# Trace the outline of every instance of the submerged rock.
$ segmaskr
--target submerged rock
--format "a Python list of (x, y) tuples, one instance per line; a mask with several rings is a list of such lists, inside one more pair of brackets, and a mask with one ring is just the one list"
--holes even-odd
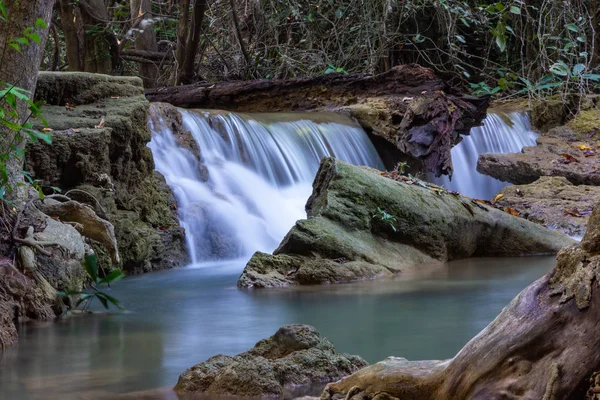
[(180, 394), (187, 393), (201, 393), (217, 395), (228, 395), (262, 397), (282, 397), (286, 391), (299, 386), (335, 381), (368, 365), (363, 359), (357, 356), (337, 353), (332, 344), (311, 326), (294, 324), (282, 327), (271, 338), (261, 340), (251, 350), (234, 356), (218, 355), (192, 367), (181, 375), (174, 389)]
[[(45, 187), (59, 187), (63, 194), (92, 206), (99, 216), (110, 221), (114, 226), (123, 266), (130, 274), (171, 267), (187, 263), (187, 257), (184, 247), (183, 229), (178, 225), (175, 201), (162, 176), (154, 171), (153, 155), (147, 145), (151, 138), (148, 126), (148, 102), (145, 98), (141, 79), (132, 77), (121, 77), (84, 73), (40, 73), (35, 97), (48, 103), (43, 109), (48, 125), (53, 131), (53, 142), (50, 146), (44, 143), (31, 144), (26, 153), (26, 169)], [(96, 248), (101, 255), (103, 249)]]
[(469, 198), (444, 192), (416, 180), (411, 184), (400, 182), (381, 176), (380, 172), (369, 168), (353, 166), (332, 158), (324, 158), (313, 184), (313, 192), (306, 206), (309, 218), (297, 222), (273, 254), (256, 253), (248, 263), (237, 284), (242, 287), (274, 287), (295, 284), (310, 284), (344, 282), (394, 275), (408, 269), (423, 266), (427, 264), (474, 256), (513, 256), (555, 253), (573, 240), (562, 234), (493, 208), (474, 202)]

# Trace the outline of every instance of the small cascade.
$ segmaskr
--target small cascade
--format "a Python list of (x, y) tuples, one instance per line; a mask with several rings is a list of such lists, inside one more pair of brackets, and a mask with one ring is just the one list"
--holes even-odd
[(525, 112), (512, 112), (510, 113), (489, 113), (484, 122), (483, 126), (473, 128), (469, 135), (465, 136), (461, 142), (452, 149), (451, 153), (454, 171), (452, 181), (446, 176), (438, 178), (431, 177), (430, 181), (443, 186), (449, 190), (458, 191), (463, 194), (474, 198), (490, 200), (508, 183), (503, 182), (496, 179), (479, 173), (476, 169), (479, 155), (485, 153), (518, 153), (525, 147), (535, 145), (538, 136), (531, 128), (529, 117)]
[(365, 132), (348, 118), (326, 113), (264, 114), (242, 114), (219, 112), (181, 110), (184, 127), (190, 131), (200, 150), (200, 160), (191, 149), (180, 146), (167, 124), (161, 121), (160, 126), (151, 126), (153, 137), (149, 145), (153, 152), (157, 170), (165, 176), (177, 199), (181, 224), (185, 228), (191, 259), (196, 262), (248, 257), (255, 251), (272, 252), (297, 220), (306, 217), (304, 206), (312, 190), (312, 183), (321, 159), (325, 156), (332, 156), (353, 164), (383, 169), (383, 164)]

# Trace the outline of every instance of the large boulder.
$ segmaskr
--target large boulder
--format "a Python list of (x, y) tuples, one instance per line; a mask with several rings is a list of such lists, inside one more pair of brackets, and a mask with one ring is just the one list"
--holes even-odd
[(369, 168), (353, 166), (332, 158), (324, 158), (313, 184), (313, 192), (306, 206), (308, 219), (298, 221), (272, 255), (257, 252), (248, 263), (237, 284), (242, 287), (274, 287), (295, 284), (309, 284), (343, 282), (393, 275), (409, 269), (433, 263), (474, 256), (514, 256), (557, 253), (564, 245), (573, 244), (573, 240), (562, 234), (459, 195), (445, 192), (442, 188), (412, 179), (396, 180), (381, 176), (381, 172)]
[(525, 289), (483, 330), (464, 346), (453, 359), (442, 361), (409, 361), (403, 358), (392, 357), (364, 369), (340, 381), (327, 386), (320, 399), (326, 400), (340, 398), (352, 400), (388, 399), (435, 400), (532, 399), (557, 400), (582, 399), (589, 388), (588, 398), (593, 399), (597, 390), (597, 378), (600, 367), (600, 335), (596, 334), (600, 316), (600, 294), (598, 286), (600, 275), (600, 207), (597, 206), (591, 216), (587, 231), (581, 243), (564, 248), (558, 255), (556, 268)]
[(357, 356), (337, 353), (332, 344), (311, 326), (294, 324), (282, 327), (271, 338), (261, 340), (249, 351), (233, 356), (218, 355), (192, 367), (181, 375), (174, 390), (179, 394), (190, 393), (212, 395), (266, 397), (283, 397), (286, 391), (303, 386), (334, 381), (350, 374), (368, 365), (363, 359)]
[(35, 99), (47, 101), (43, 110), (49, 128), (53, 130), (53, 142), (50, 146), (42, 142), (29, 145), (26, 155), (26, 169), (45, 187), (58, 187), (71, 198), (90, 205), (102, 217), (113, 223), (124, 268), (131, 274), (185, 264), (187, 260), (182, 229), (178, 224), (175, 201), (163, 177), (155, 171), (151, 150), (146, 145), (151, 139), (148, 123), (148, 102), (145, 98), (141, 79), (132, 77), (121, 77), (84, 73), (43, 73), (39, 75)]

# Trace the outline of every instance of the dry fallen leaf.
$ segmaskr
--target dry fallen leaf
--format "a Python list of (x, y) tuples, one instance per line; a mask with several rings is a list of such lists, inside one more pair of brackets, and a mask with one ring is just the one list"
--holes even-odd
[(589, 146), (585, 145), (581, 145), (579, 146), (578, 146), (580, 150), (584, 151), (587, 150), (593, 150), (593, 148)]
[(499, 200), (504, 197), (504, 194), (500, 193), (501, 194), (497, 194), (492, 201), (492, 204), (494, 204)]
[(568, 164), (572, 162), (579, 162), (579, 160), (571, 155), (569, 154), (563, 153), (559, 154), (559, 155), (563, 157), (564, 159), (561, 163)]
[(114, 99), (120, 99), (120, 96), (112, 96), (109, 98)]
[(104, 118), (102, 118), (98, 125), (95, 126), (96, 129), (99, 129), (104, 128), (105, 124), (105, 122)]
[(570, 215), (576, 217), (581, 217), (583, 216), (578, 209), (578, 208), (575, 207), (570, 209), (565, 209), (564, 214), (566, 215)]
[(49, 128), (44, 128), (43, 127), (42, 132), (45, 133), (53, 132), (53, 129)]
[(518, 217), (520, 216), (518, 212), (514, 209), (509, 207), (507, 207), (503, 209), (503, 211), (514, 216)]

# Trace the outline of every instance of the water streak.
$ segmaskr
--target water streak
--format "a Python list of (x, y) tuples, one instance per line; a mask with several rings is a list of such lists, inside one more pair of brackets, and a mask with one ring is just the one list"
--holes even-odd
[(157, 170), (163, 174), (176, 195), (182, 227), (186, 228), (189, 252), (194, 262), (242, 257), (247, 257), (255, 251), (273, 251), (295, 221), (305, 217), (304, 205), (311, 192), (311, 184), (323, 156), (332, 156), (356, 165), (366, 165), (383, 170), (383, 163), (364, 131), (349, 119), (325, 114), (313, 114), (244, 115), (232, 113), (181, 110), (184, 125), (191, 133), (201, 152), (201, 161), (188, 149), (180, 146), (169, 127), (164, 121), (157, 126), (151, 126), (153, 137), (149, 145), (153, 152)]
[(524, 146), (534, 146), (538, 135), (532, 131), (530, 120), (526, 113), (518, 112), (511, 113), (501, 114), (490, 113), (486, 118), (483, 126), (473, 128), (468, 136), (464, 137), (461, 143), (454, 147), (451, 153), (454, 171), (452, 181), (447, 177), (436, 178), (430, 177), (432, 182), (442, 185), (450, 190), (458, 191), (465, 195), (475, 198), (491, 200), (507, 183), (482, 174), (476, 171), (478, 156), (485, 153), (510, 153), (521, 152)]

